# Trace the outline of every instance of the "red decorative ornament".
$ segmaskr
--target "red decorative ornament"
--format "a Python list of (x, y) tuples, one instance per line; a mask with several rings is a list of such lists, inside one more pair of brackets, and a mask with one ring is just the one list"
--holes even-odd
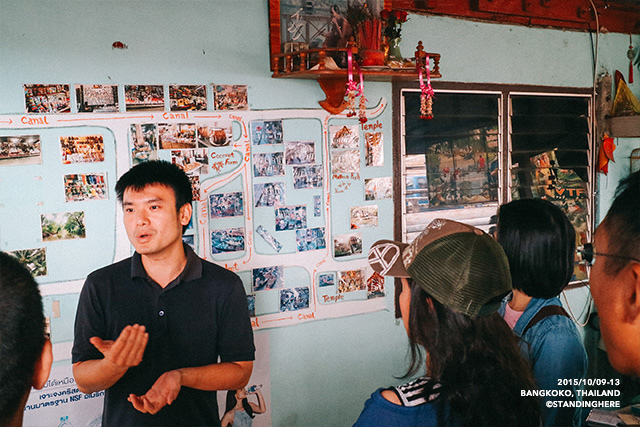
[(609, 161), (615, 162), (613, 153), (617, 147), (614, 142), (614, 138), (609, 137), (606, 133), (603, 138), (602, 144), (600, 146), (598, 156), (598, 171), (603, 173), (607, 176), (608, 172)]
[[(430, 82), (430, 70), (429, 55), (424, 52), (421, 40), (418, 45), (418, 49), (416, 52), (416, 65), (419, 75), (421, 93), (420, 98), (420, 119), (433, 119), (433, 114), (432, 108), (433, 102), (433, 98), (435, 94)], [(423, 67), (425, 68), (427, 79), (426, 85), (423, 79)]]
[[(362, 125), (367, 122), (366, 113), (366, 104), (367, 100), (364, 94), (364, 84), (362, 72), (358, 64), (353, 61), (353, 55), (352, 48), (348, 47), (347, 55), (348, 59), (348, 79), (345, 96), (347, 96), (347, 104), (346, 108), (347, 112), (347, 117), (354, 117), (358, 115), (359, 121)], [(353, 68), (355, 67), (359, 74), (360, 81), (359, 84), (354, 81), (353, 76)], [(357, 114), (356, 111), (355, 101), (357, 96), (360, 96), (358, 110)]]

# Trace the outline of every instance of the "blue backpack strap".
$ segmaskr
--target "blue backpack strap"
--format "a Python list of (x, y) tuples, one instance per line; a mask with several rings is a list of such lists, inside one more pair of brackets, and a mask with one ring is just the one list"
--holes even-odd
[(564, 317), (570, 318), (570, 317), (563, 307), (556, 305), (549, 305), (541, 308), (534, 316), (525, 327), (522, 332), (520, 336), (523, 337), (529, 329), (542, 320), (547, 317), (557, 315), (566, 316)]

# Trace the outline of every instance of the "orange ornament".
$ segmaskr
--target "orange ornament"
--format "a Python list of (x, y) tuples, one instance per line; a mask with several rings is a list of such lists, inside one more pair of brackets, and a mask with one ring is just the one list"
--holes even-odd
[(617, 147), (614, 143), (614, 138), (609, 136), (605, 134), (601, 145), (599, 149), (598, 158), (598, 170), (606, 175), (608, 174), (609, 161), (615, 162), (613, 153)]

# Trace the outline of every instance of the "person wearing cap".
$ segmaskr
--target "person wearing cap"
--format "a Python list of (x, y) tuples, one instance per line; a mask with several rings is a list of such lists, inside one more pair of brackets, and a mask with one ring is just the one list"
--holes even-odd
[(385, 240), (374, 243), (369, 253), (369, 264), (380, 275), (401, 278), (402, 287), (398, 303), (410, 344), (410, 363), (405, 377), (413, 376), (426, 366), (426, 374), (404, 385), (377, 389), (366, 402), (354, 427), (399, 425), (406, 426), (540, 426), (540, 410), (536, 398), (524, 395), (523, 391), (535, 389), (535, 383), (529, 367), (520, 354), (515, 336), (497, 312), (503, 298), (512, 291), (508, 262), (503, 250), (494, 239), (477, 228), (447, 219), (436, 219), (410, 244)]
[[(520, 199), (503, 205), (498, 209), (497, 228), (497, 239), (507, 255), (514, 290), (503, 302), (498, 311), (520, 340), (521, 353), (531, 364), (537, 385), (540, 390), (561, 390), (567, 394), (544, 396), (540, 401), (545, 426), (580, 426), (581, 410), (573, 407), (576, 400), (581, 400), (577, 393), (578, 388), (582, 389), (580, 381), (586, 374), (588, 363), (587, 354), (576, 326), (564, 309), (558, 297), (573, 276), (576, 239), (574, 227), (561, 209), (549, 201), (538, 199)], [(548, 404), (551, 401), (566, 401), (567, 405)]]

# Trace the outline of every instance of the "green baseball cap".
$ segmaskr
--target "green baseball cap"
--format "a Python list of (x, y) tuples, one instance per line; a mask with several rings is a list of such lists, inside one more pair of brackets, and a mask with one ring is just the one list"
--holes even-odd
[(446, 219), (435, 219), (426, 227), (424, 231), (409, 244), (387, 240), (380, 240), (373, 244), (369, 252), (369, 263), (374, 270), (382, 275), (411, 278), (430, 295), (446, 307), (474, 318), (496, 312), (503, 298), (512, 291), (511, 278), (507, 258), (501, 246), (490, 236), (481, 230), (470, 225)]

